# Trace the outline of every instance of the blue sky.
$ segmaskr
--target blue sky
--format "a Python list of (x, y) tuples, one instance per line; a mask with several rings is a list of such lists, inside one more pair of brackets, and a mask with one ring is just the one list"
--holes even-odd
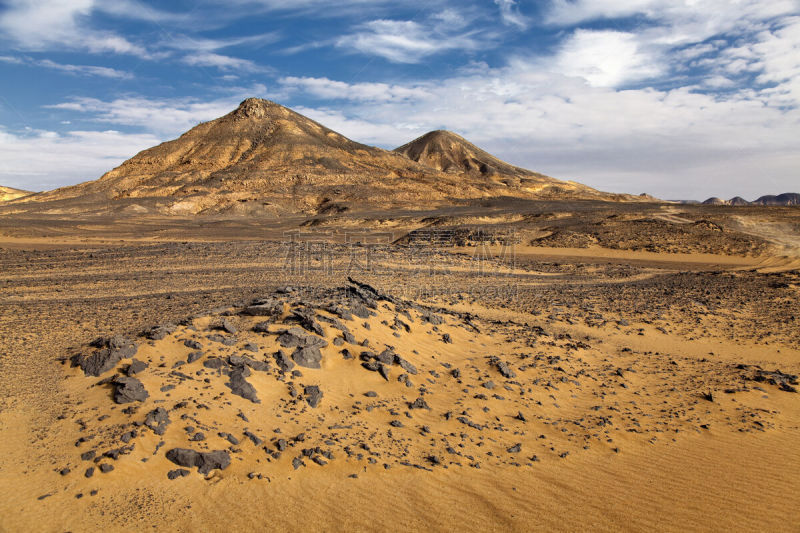
[(433, 129), (451, 129), (507, 161), (557, 177), (616, 192), (647, 192), (663, 198), (754, 197), (800, 189), (800, 0), (410, 0), (401, 3), (381, 0), (253, 0), (148, 2), (144, 0), (0, 0), (0, 184), (38, 191), (96, 178), (140, 150), (176, 136), (202, 121), (222, 116), (248, 96), (269, 98), (309, 116), (355, 140), (390, 149)]

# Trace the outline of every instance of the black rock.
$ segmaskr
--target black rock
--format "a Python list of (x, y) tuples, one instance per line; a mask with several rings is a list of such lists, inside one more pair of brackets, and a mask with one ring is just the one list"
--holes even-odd
[(126, 374), (129, 376), (133, 376), (140, 373), (145, 370), (148, 366), (148, 364), (142, 361), (138, 360), (134, 358), (131, 363), (126, 370)]
[(175, 332), (177, 328), (174, 324), (165, 324), (161, 325), (154, 326), (149, 329), (145, 332), (145, 337), (150, 340), (160, 340), (171, 334)]
[(244, 430), (246, 431), (243, 431), (244, 436), (251, 440), (252, 441), (254, 445), (258, 446), (262, 444), (263, 440), (253, 433), (248, 430)]
[(275, 444), (277, 449), (282, 452), (286, 450), (288, 445), (287, 441), (284, 439), (278, 439)]
[(137, 351), (137, 346), (133, 341), (121, 336), (115, 336), (108, 339), (101, 338), (94, 341), (91, 345), (99, 349), (92, 354), (87, 356), (77, 355), (72, 359), (74, 365), (80, 366), (86, 376), (93, 376), (97, 377), (106, 372), (112, 369), (123, 359), (133, 357)]
[(322, 354), (317, 346), (305, 346), (303, 347), (298, 347), (292, 355), (292, 359), (299, 365), (303, 367), (315, 369), (320, 369), (321, 367)]
[(206, 440), (204, 433), (200, 432), (196, 432), (189, 440), (193, 442), (203, 441)]
[(89, 450), (81, 454), (81, 459), (85, 461), (89, 461), (95, 458), (96, 452), (95, 450)]
[(235, 437), (229, 433), (223, 432), (219, 432), (218, 435), (222, 438), (224, 438), (234, 445), (238, 445), (240, 441)]
[(149, 395), (142, 384), (138, 379), (130, 377), (118, 376), (112, 382), (115, 388), (114, 393), (114, 401), (119, 404), (131, 403), (136, 401), (141, 402), (145, 401)]
[(232, 355), (228, 357), (228, 363), (233, 366), (246, 366), (254, 370), (259, 371), (265, 372), (269, 370), (269, 365), (267, 362), (255, 360), (249, 357), (238, 356), (236, 355)]
[(159, 407), (148, 413), (143, 424), (152, 430), (156, 435), (163, 435), (165, 432), (168, 424), (170, 424), (168, 413), (164, 408)]
[(304, 395), (308, 403), (312, 408), (316, 408), (321, 400), (323, 396), (323, 394), (319, 387), (314, 385), (304, 387)]
[(399, 365), (403, 370), (409, 374), (414, 375), (418, 373), (416, 367), (409, 362), (398, 355), (395, 355), (395, 363)]
[(237, 395), (249, 400), (254, 403), (260, 403), (260, 400), (258, 399), (256, 390), (245, 378), (245, 376), (249, 375), (249, 370), (244, 365), (233, 369), (230, 373), (229, 380), (226, 384), (231, 390), (233, 394)]
[(283, 303), (277, 300), (270, 300), (248, 306), (242, 312), (242, 314), (252, 316), (273, 316), (283, 314)]
[(506, 362), (501, 361), (497, 363), (497, 368), (501, 375), (507, 379), (511, 379), (516, 377), (516, 373), (510, 368)]
[(174, 480), (180, 477), (184, 477), (189, 475), (191, 471), (184, 469), (180, 469), (170, 470), (167, 474), (168, 479), (170, 480)]
[(374, 391), (369, 391), (365, 393), (364, 392), (364, 396), (372, 398), (377, 397), (377, 393)]
[(224, 369), (227, 370), (229, 366), (226, 361), (218, 357), (210, 357), (203, 362), (203, 366), (207, 368), (218, 370)]
[(198, 360), (203, 356), (203, 352), (201, 351), (195, 351), (188, 354), (187, 359), (187, 363), (192, 363)]
[(231, 322), (227, 319), (223, 319), (220, 328), (230, 334), (235, 334), (238, 332), (238, 328)]
[(507, 452), (510, 453), (519, 453), (521, 450), (521, 443), (519, 443), (507, 448)]
[(395, 360), (395, 355), (393, 351), (389, 349), (386, 349), (378, 355), (376, 357), (378, 361), (385, 365), (390, 365), (394, 364)]
[(320, 325), (316, 320), (316, 316), (313, 310), (307, 309), (297, 309), (292, 311), (294, 320), (295, 318), (301, 327), (321, 337), (325, 336), (323, 328)]
[(93, 476), (95, 469), (94, 467), (90, 467), (86, 469), (85, 474), (84, 474), (86, 478), (90, 478)]
[(281, 346), (285, 348), (306, 347), (316, 346), (317, 347), (324, 347), (328, 345), (327, 341), (317, 336), (308, 334), (307, 332), (299, 328), (290, 328), (289, 330), (285, 330), (279, 335), (277, 340)]
[(295, 365), (287, 355), (282, 351), (278, 350), (273, 356), (277, 364), (281, 371), (286, 372), (290, 371)]
[(99, 468), (102, 473), (108, 473), (114, 470), (114, 466), (110, 464), (106, 463), (104, 463), (99, 465)]
[(259, 333), (268, 333), (269, 331), (270, 322), (259, 322), (253, 327), (253, 331)]
[(184, 346), (185, 346), (193, 350), (201, 350), (202, 348), (202, 344), (196, 340), (188, 339), (184, 341)]
[(442, 341), (449, 344), (452, 343), (452, 340), (450, 335), (446, 333), (442, 335)]
[(189, 449), (175, 448), (168, 451), (166, 454), (167, 459), (176, 464), (187, 468), (196, 467), (201, 474), (207, 475), (212, 469), (219, 469), (223, 470), (230, 465), (230, 456), (228, 452), (224, 450), (220, 450), (209, 452), (199, 452)]
[(424, 399), (420, 397), (421, 398), (417, 398), (414, 402), (409, 403), (409, 408), (412, 409), (425, 409), (430, 410), (430, 408)]

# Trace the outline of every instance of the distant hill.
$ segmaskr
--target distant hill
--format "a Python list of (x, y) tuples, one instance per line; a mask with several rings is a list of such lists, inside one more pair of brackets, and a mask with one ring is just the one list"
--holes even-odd
[(0, 202), (4, 202), (27, 196), (34, 193), (27, 191), (8, 187), (0, 186)]
[(769, 195), (763, 196), (754, 201), (753, 204), (757, 205), (774, 206), (795, 206), (800, 205), (800, 193), (784, 193), (776, 196)]
[(247, 214), (325, 213), (351, 209), (419, 208), (454, 204), (471, 199), (507, 196), (525, 198), (574, 198), (641, 201), (645, 198), (604, 193), (578, 183), (562, 181), (503, 162), (454, 134), (437, 130), (393, 151), (389, 151), (357, 143), (294, 111), (270, 101), (250, 98), (229, 114), (197, 126), (173, 140), (143, 151), (96, 180), (35, 195), (13, 205), (17, 210), (41, 204), (55, 210), (128, 209), (133, 213), (153, 210), (177, 214), (228, 212)]
[(704, 205), (727, 205), (727, 202), (717, 197), (711, 197), (701, 203)]
[(726, 201), (716, 197), (710, 198), (701, 203), (704, 205), (717, 205), (740, 206), (758, 205), (763, 206), (795, 206), (800, 205), (800, 194), (796, 193), (784, 193), (776, 196), (770, 195), (763, 196), (751, 202), (748, 201), (738, 196)]

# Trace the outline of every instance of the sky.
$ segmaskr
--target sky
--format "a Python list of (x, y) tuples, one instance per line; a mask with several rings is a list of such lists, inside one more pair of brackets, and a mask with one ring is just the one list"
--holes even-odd
[(97, 178), (141, 150), (176, 137), (196, 124), (230, 113), (245, 97), (263, 97), (290, 107), (359, 142), (392, 149), (434, 129), (449, 129), (510, 163), (612, 192), (647, 193), (666, 199), (698, 199), (800, 192), (800, 0), (338, 0), (201, 0), (191, 1), (101, 0), (0, 0), (0, 185), (41, 191)]

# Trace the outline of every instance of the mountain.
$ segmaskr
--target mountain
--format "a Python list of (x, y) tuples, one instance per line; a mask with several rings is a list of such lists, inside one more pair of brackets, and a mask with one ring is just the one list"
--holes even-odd
[[(285, 214), (336, 212), (353, 208), (428, 207), (458, 203), (471, 199), (505, 196), (532, 198), (593, 198), (613, 200), (634, 200), (630, 196), (606, 194), (573, 182), (565, 182), (507, 164), (450, 132), (433, 132), (393, 152), (357, 143), (294, 111), (267, 100), (251, 98), (242, 102), (237, 109), (218, 119), (198, 125), (176, 139), (143, 151), (96, 180), (28, 197), (23, 204), (46, 203), (50, 209), (86, 210), (93, 206), (142, 212), (154, 211), (178, 214), (212, 213), (216, 212)], [(15, 204), (14, 209), (24, 209), (23, 205)]]
[(727, 204), (733, 206), (743, 206), (752, 205), (748, 201), (739, 196), (734, 197), (729, 200), (728, 200)]
[(8, 187), (0, 186), (0, 202), (4, 202), (27, 196), (33, 194), (32, 192)]
[(541, 174), (511, 165), (482, 150), (455, 133), (443, 130), (436, 130), (428, 133), (393, 151), (402, 154), (412, 160), (443, 172), (488, 178), (510, 185), (520, 185), (523, 180), (536, 185), (554, 185), (559, 181)]
[(772, 206), (795, 206), (800, 205), (800, 193), (783, 193), (776, 196), (770, 195), (763, 196), (754, 201), (753, 204), (757, 205)]

